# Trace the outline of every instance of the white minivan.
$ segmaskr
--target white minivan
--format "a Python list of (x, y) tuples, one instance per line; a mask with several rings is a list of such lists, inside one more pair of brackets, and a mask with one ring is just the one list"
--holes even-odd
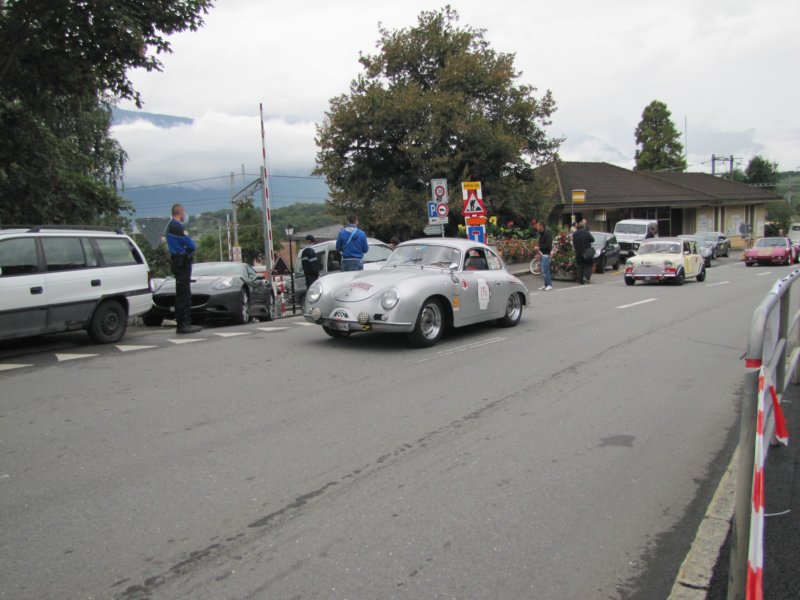
[(650, 225), (655, 225), (657, 228), (657, 221), (653, 219), (624, 219), (615, 224), (614, 233), (620, 246), (620, 255), (629, 256), (636, 254), (640, 245), (644, 240)]
[(793, 244), (800, 244), (800, 222), (794, 222), (790, 224), (789, 229), (788, 235), (787, 237), (791, 240)]
[(130, 237), (120, 232), (38, 226), (33, 228), (0, 229), (0, 340), (83, 329), (98, 343), (111, 343), (120, 340), (125, 334), (129, 317), (144, 314), (152, 305), (151, 274), (142, 252)]

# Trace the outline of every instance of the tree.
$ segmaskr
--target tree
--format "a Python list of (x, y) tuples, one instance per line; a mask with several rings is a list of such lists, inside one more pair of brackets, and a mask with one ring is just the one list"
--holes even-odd
[(0, 3), (0, 132), (0, 223), (98, 223), (130, 207), (116, 191), (127, 155), (109, 133), (111, 104), (120, 99), (131, 99), (141, 107), (141, 99), (128, 78), (128, 69), (160, 70), (162, 66), (156, 55), (172, 51), (164, 36), (187, 29), (197, 30), (212, 0), (156, 0), (87, 2), (83, 0), (9, 0)]
[(684, 149), (679, 140), (679, 134), (671, 120), (671, 114), (665, 103), (654, 100), (644, 109), (641, 120), (635, 131), (635, 138), (636, 144), (642, 147), (635, 152), (635, 170), (650, 171), (661, 171), (666, 170), (685, 171), (687, 164), (683, 155)]
[(317, 127), (318, 152), (316, 174), (325, 176), (330, 188), (330, 211), (341, 218), (354, 212), (371, 233), (387, 239), (394, 234), (404, 237), (420, 232), (427, 223), (426, 203), (430, 198), (429, 180), (446, 177), (450, 185), (454, 211), (460, 213), (460, 181), (482, 181), (483, 194), (492, 213), (526, 222), (542, 213), (547, 182), (535, 178), (532, 165), (552, 159), (562, 140), (547, 138), (544, 129), (556, 107), (549, 90), (541, 99), (534, 98), (535, 87), (514, 84), (521, 75), (513, 69), (514, 55), (494, 52), (484, 38), (484, 30), (456, 27), (458, 14), (448, 6), (440, 11), (422, 12), (415, 28), (390, 31), (380, 27), (379, 53), (360, 57), (364, 72), (351, 82), (350, 93), (333, 98), (323, 124)]
[(756, 184), (769, 185), (776, 185), (779, 178), (778, 169), (778, 163), (769, 161), (758, 154), (750, 160), (745, 170), (745, 182), (752, 185)]

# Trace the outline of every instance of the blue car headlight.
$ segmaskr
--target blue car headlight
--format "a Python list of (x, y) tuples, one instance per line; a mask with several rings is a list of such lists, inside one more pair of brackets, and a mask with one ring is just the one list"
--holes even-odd
[(322, 286), (320, 281), (315, 281), (308, 290), (306, 294), (306, 301), (310, 303), (314, 303), (318, 301), (322, 294)]
[(381, 305), (384, 310), (390, 310), (396, 306), (399, 300), (399, 291), (395, 288), (390, 288), (383, 293), (381, 297)]
[(226, 277), (217, 281), (212, 287), (212, 289), (221, 290), (230, 288), (233, 284), (233, 277)]

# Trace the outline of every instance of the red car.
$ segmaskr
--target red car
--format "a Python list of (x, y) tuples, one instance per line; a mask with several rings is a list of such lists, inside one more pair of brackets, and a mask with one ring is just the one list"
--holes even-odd
[(752, 248), (746, 250), (744, 259), (746, 266), (750, 267), (757, 263), (766, 265), (779, 264), (788, 265), (792, 263), (797, 263), (800, 256), (798, 249), (787, 237), (766, 237), (757, 240)]

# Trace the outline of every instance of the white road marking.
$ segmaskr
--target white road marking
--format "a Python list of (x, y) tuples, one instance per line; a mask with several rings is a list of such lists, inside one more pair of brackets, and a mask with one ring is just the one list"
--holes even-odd
[(177, 339), (168, 339), (169, 342), (177, 345), (205, 341), (207, 338), (181, 338)]
[(298, 322), (294, 323), (294, 325), (305, 326), (313, 326), (316, 324), (305, 321), (300, 321), (302, 322)]
[(759, 273), (755, 276), (759, 276), (757, 277), (772, 275), (772, 272), (770, 271), (766, 271), (768, 272)]
[(730, 281), (720, 281), (722, 282), (710, 283), (712, 284), (707, 284), (706, 287), (712, 287), (717, 286), (730, 284)]
[(99, 356), (98, 354), (64, 354), (56, 353), (55, 355), (57, 360), (60, 362), (74, 360)]
[(657, 300), (657, 298), (652, 298), (648, 299), (637, 302), (630, 304), (618, 306), (615, 308), (623, 309), (632, 307), (648, 303), (653, 302)]
[(3, 371), (24, 368), (34, 366), (31, 364), (14, 364), (8, 363), (10, 364), (0, 364), (0, 371)]
[(150, 345), (117, 345), (116, 348), (123, 352), (134, 351), (148, 349), (158, 348), (158, 346)]
[(239, 336), (250, 335), (251, 332), (235, 332), (223, 333), (215, 332), (214, 335), (215, 335), (226, 338), (231, 337), (235, 337)]
[(258, 329), (265, 332), (272, 332), (286, 330), (290, 328), (288, 327), (259, 327)]

